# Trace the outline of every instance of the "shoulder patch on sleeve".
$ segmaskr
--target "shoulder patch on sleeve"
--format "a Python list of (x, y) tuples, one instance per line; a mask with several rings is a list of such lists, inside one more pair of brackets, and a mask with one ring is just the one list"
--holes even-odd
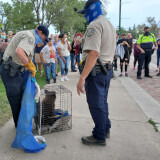
[(35, 44), (34, 43), (34, 42), (33, 38), (29, 37), (28, 39), (28, 43), (31, 45)]
[(87, 36), (90, 37), (95, 34), (93, 33), (95, 32), (93, 28), (89, 28), (87, 31)]

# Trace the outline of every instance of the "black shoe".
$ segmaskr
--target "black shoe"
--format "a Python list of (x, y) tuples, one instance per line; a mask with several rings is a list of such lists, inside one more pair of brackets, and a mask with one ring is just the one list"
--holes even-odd
[(56, 83), (56, 79), (55, 80), (54, 78), (53, 83)]
[(150, 78), (151, 78), (153, 77), (149, 75), (145, 75), (145, 77)]
[(125, 73), (125, 76), (128, 77), (128, 75), (129, 74)]
[(77, 70), (71, 70), (71, 72), (77, 72)]
[(121, 77), (122, 77), (122, 73), (118, 76)]
[(117, 68), (114, 68), (114, 71), (118, 71)]
[(110, 132), (109, 130), (106, 134), (106, 138), (109, 139), (110, 137)]
[(142, 79), (141, 76), (137, 76), (137, 79)]
[(103, 140), (96, 140), (93, 136), (90, 136), (86, 137), (82, 137), (82, 143), (88, 145), (94, 145), (105, 146), (106, 144), (106, 140), (102, 141)]
[(47, 84), (50, 84), (50, 80), (46, 80)]
[(160, 76), (160, 73), (159, 73), (155, 76)]

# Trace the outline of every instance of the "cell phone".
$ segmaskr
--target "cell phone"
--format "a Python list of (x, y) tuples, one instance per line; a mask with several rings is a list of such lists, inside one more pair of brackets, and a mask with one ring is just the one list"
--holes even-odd
[(8, 39), (5, 39), (5, 42), (8, 42)]

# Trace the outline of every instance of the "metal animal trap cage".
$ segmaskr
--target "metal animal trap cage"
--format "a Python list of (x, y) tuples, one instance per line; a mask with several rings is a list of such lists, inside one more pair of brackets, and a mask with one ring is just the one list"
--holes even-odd
[(72, 128), (72, 93), (68, 89), (61, 85), (57, 85), (53, 86), (47, 85), (49, 86), (45, 86), (41, 91), (41, 94), (39, 103), (37, 105), (37, 114), (35, 117), (35, 119), (36, 129), (39, 135), (47, 133), (50, 133), (60, 131), (67, 130)]

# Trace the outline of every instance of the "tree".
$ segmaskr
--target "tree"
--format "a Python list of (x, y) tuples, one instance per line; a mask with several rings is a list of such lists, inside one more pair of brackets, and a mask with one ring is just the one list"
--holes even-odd
[(8, 3), (6, 3), (0, 2), (0, 12), (1, 26), (3, 26), (3, 28), (6, 32), (8, 29), (8, 19), (9, 21), (11, 14), (12, 16), (12, 6)]
[(54, 17), (54, 21), (53, 23), (56, 27), (56, 29), (62, 33), (63, 32), (70, 32), (72, 33), (77, 31), (80, 32), (78, 31), (84, 32), (84, 31), (86, 28), (86, 22), (84, 17), (82, 16), (84, 15), (76, 14), (78, 13), (74, 12), (74, 8), (78, 6), (79, 8), (80, 9), (84, 7), (84, 3), (83, 1), (73, 0), (66, 0), (64, 1), (65, 5), (61, 10), (61, 11), (59, 15)]
[(158, 26), (160, 22), (156, 22), (155, 17), (147, 17), (147, 21), (149, 25), (150, 29), (151, 32), (155, 34), (159, 33), (158, 32)]
[(79, 15), (74, 12), (74, 8), (78, 6), (78, 7), (83, 8), (85, 3), (85, 1), (73, 0), (32, 0), (28, 0), (28, 2), (30, 2), (33, 4), (34, 12), (36, 16), (37, 25), (38, 24), (45, 24), (48, 28), (50, 25), (54, 25), (55, 26), (57, 31), (61, 33), (66, 32), (72, 32), (77, 30), (78, 31), (82, 31), (84, 32), (86, 25), (85, 18)]
[(31, 29), (35, 28), (36, 25), (35, 16), (33, 12), (33, 7), (32, 3), (28, 2), (24, 0), (12, 0), (12, 5), (8, 3), (6, 3), (0, 2), (0, 13), (2, 21), (3, 26), (5, 31), (8, 32), (8, 30), (16, 31), (17, 30)]

